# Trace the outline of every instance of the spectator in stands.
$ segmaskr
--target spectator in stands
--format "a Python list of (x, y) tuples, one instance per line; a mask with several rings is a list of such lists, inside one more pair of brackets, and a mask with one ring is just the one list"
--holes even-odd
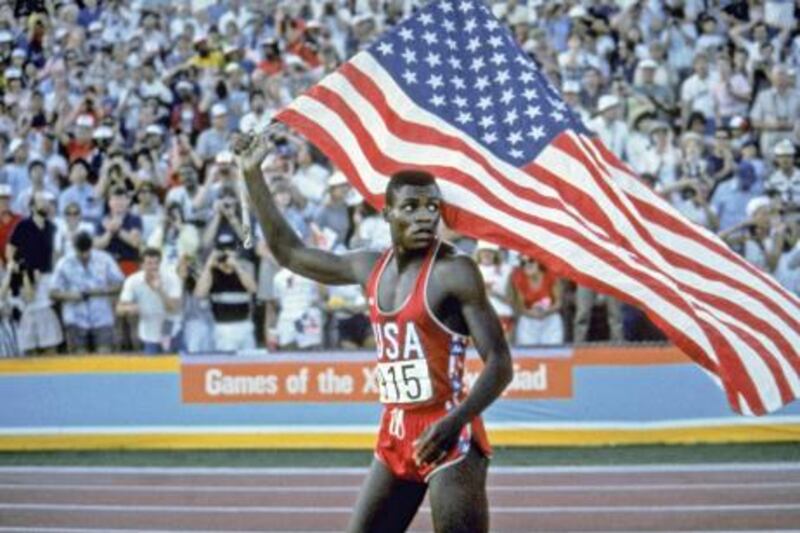
[(499, 247), (495, 244), (479, 240), (474, 250), (475, 260), (481, 272), (490, 303), (500, 319), (507, 337), (511, 335), (514, 323), (514, 313), (509, 301), (507, 288), (512, 270), (511, 265), (506, 262)]
[(586, 125), (596, 133), (607, 147), (616, 155), (621, 158), (624, 156), (624, 149), (626, 140), (629, 133), (627, 126), (620, 118), (620, 99), (616, 95), (606, 94), (599, 98), (594, 118)]
[(196, 227), (192, 224), (185, 221), (180, 204), (173, 203), (168, 205), (161, 224), (155, 228), (147, 243), (149, 247), (162, 251), (162, 261), (165, 267), (171, 267), (174, 272), (182, 258), (192, 260), (197, 258), (200, 246), (200, 237)]
[(85, 232), (92, 234), (95, 229), (95, 225), (88, 221), (82, 218), (80, 204), (73, 202), (66, 206), (63, 212), (63, 216), (56, 217), (55, 221), (56, 229), (54, 249), (57, 258), (60, 258), (74, 251), (73, 245), (74, 239), (79, 232)]
[(140, 217), (142, 221), (142, 229), (141, 242), (147, 242), (156, 228), (161, 224), (164, 216), (163, 210), (156, 193), (155, 186), (150, 182), (140, 182), (136, 196), (136, 203), (132, 210), (132, 214)]
[(23, 218), (11, 210), (11, 187), (6, 184), (0, 184), (0, 251), (2, 251), (2, 259), (0, 262), (4, 261), (7, 257), (5, 254), (6, 246), (11, 235), (18, 222)]
[(139, 249), (142, 237), (142, 218), (130, 212), (130, 202), (127, 190), (118, 186), (111, 190), (108, 202), (109, 207), (108, 214), (104, 217), (95, 242), (95, 246), (100, 249), (105, 250), (116, 260), (123, 273), (127, 276), (138, 270), (139, 264)]
[(165, 205), (177, 205), (181, 208), (183, 219), (188, 221), (203, 220), (195, 214), (195, 199), (200, 189), (199, 184), (199, 177), (196, 169), (190, 164), (182, 164), (178, 170), (177, 175), (179, 184), (168, 191), (165, 198)]
[(768, 178), (766, 184), (766, 189), (776, 191), (785, 202), (800, 205), (800, 171), (795, 164), (795, 148), (789, 140), (785, 139), (776, 144), (773, 150), (773, 157), (775, 165), (775, 170)]
[(74, 203), (79, 205), (82, 215), (86, 220), (99, 221), (102, 217), (103, 203), (98, 196), (95, 188), (88, 181), (91, 175), (91, 169), (88, 163), (83, 159), (76, 159), (69, 164), (69, 176), (70, 186), (63, 190), (58, 198), (59, 213), (63, 215), (67, 205)]
[(236, 253), (236, 240), (229, 234), (223, 234), (216, 243), (216, 247), (210, 254), (196, 285), (195, 294), (196, 298), (206, 298), (210, 299), (214, 320), (214, 334), (216, 349), (222, 351), (232, 351), (247, 350), (255, 348), (254, 326), (251, 314), (251, 300), (256, 291), (256, 285), (252, 275), (248, 270), (247, 263), (239, 259)]
[(323, 320), (321, 310), (322, 304), (320, 287), (316, 282), (298, 275), (287, 269), (283, 268), (274, 277), (274, 289), (278, 307), (278, 311), (275, 329), (277, 333), (278, 345), (283, 350), (307, 349), (321, 346), (323, 338)]
[(28, 167), (29, 184), (17, 196), (13, 207), (13, 211), (23, 216), (30, 216), (29, 208), (32, 198), (36, 193), (45, 192), (54, 198), (58, 198), (58, 189), (47, 182), (46, 168), (43, 160), (37, 156), (31, 158)]
[(711, 204), (719, 221), (719, 230), (724, 232), (746, 220), (746, 207), (750, 200), (763, 194), (763, 184), (758, 178), (754, 166), (749, 162), (744, 160), (738, 164), (734, 177), (721, 182), (715, 189), (711, 198)]
[(369, 348), (374, 347), (374, 338), (367, 313), (368, 309), (361, 287), (356, 285), (348, 286), (333, 286), (327, 287), (327, 296), (324, 305), (324, 309), (330, 318), (330, 345), (337, 348), (350, 349)]
[(138, 315), (138, 335), (144, 352), (149, 355), (162, 353), (175, 352), (181, 348), (182, 334), (181, 330), (182, 324), (181, 310), (182, 304), (182, 283), (174, 269), (161, 269), (161, 252), (155, 248), (145, 248), (141, 270), (127, 278), (124, 282), (117, 306), (117, 313), (121, 315)]
[(329, 180), (330, 174), (329, 170), (313, 161), (308, 143), (304, 142), (300, 142), (297, 150), (295, 171), (290, 180), (292, 186), (306, 199), (317, 204), (323, 201), (326, 190), (329, 186)]
[(16, 327), (13, 315), (15, 308), (15, 303), (16, 299), (11, 295), (11, 280), (13, 275), (17, 274), (18, 268), (15, 263), (10, 263), (6, 265), (0, 265), (0, 358), (18, 357), (21, 353), (18, 344)]
[(514, 344), (522, 346), (560, 344), (564, 343), (564, 326), (561, 314), (562, 306), (562, 287), (557, 277), (533, 258), (523, 255), (520, 259), (520, 265), (514, 268), (508, 286), (508, 297), (515, 312), (515, 323)]
[(709, 58), (704, 52), (698, 52), (695, 56), (693, 62), (693, 74), (686, 79), (681, 85), (680, 92), (681, 116), (684, 124), (688, 125), (690, 116), (692, 112), (700, 113), (707, 120), (714, 117), (714, 111), (713, 88), (716, 83), (716, 77), (711, 74), (709, 67)]
[(51, 220), (52, 212), (52, 198), (46, 191), (33, 196), (31, 204), (31, 216), (21, 220), (14, 228), (6, 246), (5, 255), (7, 260), (13, 260), (24, 270), (31, 272), (50, 273), (53, 268), (55, 236), (55, 226)]
[(26, 268), (22, 268), (19, 273), (21, 283), (19, 288), (21, 313), (18, 331), (19, 348), (26, 355), (45, 355), (52, 354), (63, 341), (62, 330), (58, 318), (52, 308), (52, 303), (49, 295), (52, 274)]
[(204, 130), (198, 137), (195, 151), (200, 158), (205, 162), (209, 162), (219, 153), (225, 150), (227, 145), (229, 135), (228, 124), (228, 111), (224, 104), (217, 103), (213, 105), (210, 112), (212, 125), (210, 129)]
[(212, 217), (205, 227), (203, 238), (203, 246), (205, 250), (210, 249), (224, 235), (230, 237), (237, 246), (242, 246), (248, 236), (247, 229), (244, 222), (241, 206), (235, 188), (225, 187), (219, 190), (219, 196), (214, 205), (214, 211)]
[(330, 250), (345, 244), (345, 239), (349, 236), (351, 228), (351, 219), (346, 200), (349, 189), (349, 183), (343, 173), (337, 171), (332, 174), (328, 181), (327, 196), (325, 202), (321, 204), (312, 217), (312, 235), (316, 246)]
[(775, 230), (770, 223), (775, 214), (776, 204), (766, 196), (760, 196), (750, 200), (745, 208), (747, 217), (743, 222), (720, 233), (720, 237), (752, 264), (766, 272), (771, 272), (775, 269), (782, 250), (777, 248), (777, 241), (774, 237)]
[(797, 120), (800, 115), (800, 92), (791, 86), (794, 82), (787, 66), (777, 65), (771, 71), (771, 87), (758, 93), (750, 113), (750, 117), (753, 128), (760, 134), (760, 148), (765, 157), (772, 156), (775, 145), (782, 140), (791, 140), (793, 130), (797, 124)]
[(107, 353), (114, 349), (114, 315), (111, 300), (120, 290), (124, 277), (113, 258), (107, 252), (92, 248), (92, 238), (90, 234), (81, 232), (76, 235), (74, 242), (74, 251), (61, 258), (57, 264), (53, 276), (50, 297), (62, 303), (62, 319), (66, 332), (67, 348), (70, 353), (79, 353), (90, 352)]

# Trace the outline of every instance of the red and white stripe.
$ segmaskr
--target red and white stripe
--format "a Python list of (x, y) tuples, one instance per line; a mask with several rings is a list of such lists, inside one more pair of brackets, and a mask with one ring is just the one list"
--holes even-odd
[(639, 306), (679, 346), (721, 382), (734, 409), (745, 414), (762, 414), (779, 408), (800, 396), (800, 302), (772, 279), (732, 252), (714, 235), (684, 220), (673, 208), (644, 185), (595, 139), (569, 132), (561, 134), (531, 163), (520, 169), (500, 159), (471, 138), (414, 103), (370, 54), (363, 51), (281, 112), (277, 118), (301, 132), (323, 150), (372, 204), (381, 208), (388, 176), (401, 169), (424, 169), (436, 175), (445, 200), (444, 221), (458, 231), (536, 256), (560, 275)]

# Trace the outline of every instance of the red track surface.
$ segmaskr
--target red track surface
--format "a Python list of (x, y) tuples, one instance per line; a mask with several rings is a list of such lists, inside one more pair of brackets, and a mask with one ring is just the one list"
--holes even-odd
[[(361, 469), (180, 469), (0, 467), (0, 531), (340, 531), (344, 529), (365, 472)], [(649, 467), (492, 468), (489, 487), (492, 531), (750, 530), (800, 529), (800, 464), (779, 464), (775, 465), (745, 465)], [(412, 525), (412, 531), (431, 531), (430, 513), (426, 502)]]

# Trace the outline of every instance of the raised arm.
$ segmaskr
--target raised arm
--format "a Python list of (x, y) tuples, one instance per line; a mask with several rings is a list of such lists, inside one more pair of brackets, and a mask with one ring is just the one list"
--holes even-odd
[(446, 292), (457, 299), (460, 304), (462, 316), (478, 352), (484, 363), (484, 367), (465, 400), (438, 422), (427, 429), (415, 443), (415, 458), (420, 465), (441, 460), (442, 454), (454, 446), (462, 427), (478, 415), (500, 396), (513, 378), (513, 367), (509, 348), (504, 336), (501, 324), (487, 297), (482, 277), (475, 263), (466, 256), (455, 257), (446, 275), (438, 279), (444, 283)]
[(377, 259), (379, 254), (372, 252), (357, 252), (339, 255), (306, 246), (287, 222), (276, 205), (261, 172), (261, 164), (269, 152), (270, 146), (264, 135), (247, 137), (237, 149), (241, 159), (242, 171), (250, 197), (263, 231), (267, 245), (278, 263), (301, 276), (326, 284), (358, 284), (365, 285), (370, 272)]

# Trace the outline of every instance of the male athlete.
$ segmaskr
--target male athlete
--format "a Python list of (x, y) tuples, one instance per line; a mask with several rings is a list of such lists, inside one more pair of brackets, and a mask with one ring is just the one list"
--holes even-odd
[[(298, 274), (328, 284), (360, 284), (366, 291), (378, 352), (377, 370), (383, 413), (373, 462), (347, 529), (352, 532), (406, 531), (429, 487), (433, 524), (437, 532), (488, 532), (489, 522), (485, 482), (490, 449), (479, 414), (500, 395), (512, 378), (512, 363), (500, 323), (487, 299), (479, 270), (468, 256), (457, 254), (453, 247), (436, 239), (442, 201), (440, 191), (431, 174), (410, 170), (393, 175), (387, 188), (383, 214), (390, 227), (393, 246), (382, 254), (362, 251), (338, 255), (305, 246), (281, 215), (259, 169), (270, 148), (263, 136), (246, 138), (238, 147), (246, 183), (268, 244), (277, 262)], [(485, 367), (467, 395), (462, 379), (466, 344), (471, 336)]]

